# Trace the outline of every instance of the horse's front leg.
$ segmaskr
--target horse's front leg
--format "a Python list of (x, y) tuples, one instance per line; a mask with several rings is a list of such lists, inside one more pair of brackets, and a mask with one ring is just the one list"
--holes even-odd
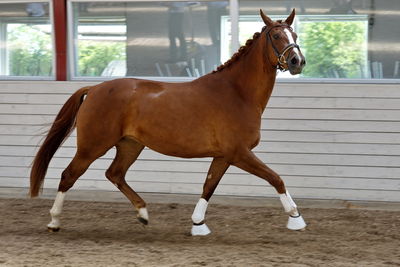
[(193, 236), (198, 235), (207, 235), (211, 232), (205, 223), (205, 214), (208, 206), (208, 202), (215, 190), (219, 182), (226, 171), (230, 165), (222, 158), (214, 158), (209, 169), (203, 188), (203, 193), (196, 206), (192, 215), (193, 227), (192, 225), (191, 233)]
[(278, 174), (269, 168), (259, 159), (250, 151), (247, 151), (240, 156), (240, 160), (234, 163), (234, 165), (269, 182), (277, 191), (279, 195), (280, 199), (285, 211), (289, 214), (289, 218), (287, 228), (291, 230), (302, 230), (306, 227), (306, 223), (304, 221), (297, 208), (297, 206), (286, 189), (284, 183)]

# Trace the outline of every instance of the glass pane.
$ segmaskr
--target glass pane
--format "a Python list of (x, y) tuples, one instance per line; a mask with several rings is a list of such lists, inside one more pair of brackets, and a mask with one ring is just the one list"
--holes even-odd
[(144, 76), (152, 77), (169, 76), (177, 77), (200, 76), (209, 72), (221, 63), (221, 22), (228, 14), (228, 1), (202, 2), (120, 2), (100, 2), (73, 2), (75, 51), (75, 76), (87, 77)]
[(28, 3), (0, 3), (0, 76), (34, 76), (47, 77), (52, 76), (53, 67), (52, 28), (50, 23), (49, 12), (49, 3), (40, 3), (30, 2)]
[[(299, 77), (310, 78), (345, 78), (368, 79), (373, 78), (400, 79), (400, 27), (396, 26), (400, 24), (400, 7), (397, 0), (385, 0), (381, 1), (361, 0), (308, 0), (290, 1), (240, 0), (239, 16), (240, 14), (239, 31), (240, 41), (243, 42), (252, 36), (247, 33), (250, 27), (259, 31), (261, 28), (260, 24), (261, 20), (258, 14), (261, 7), (267, 15), (275, 19), (284, 19), (291, 12), (292, 8), (296, 8), (297, 16), (293, 26), (299, 37), (298, 43), (306, 57), (307, 64), (302, 73)], [(289, 75), (284, 77), (294, 77)]]

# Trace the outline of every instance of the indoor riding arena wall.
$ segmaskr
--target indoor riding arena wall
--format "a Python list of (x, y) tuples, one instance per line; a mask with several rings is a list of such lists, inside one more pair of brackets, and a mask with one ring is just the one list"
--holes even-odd
[[(277, 83), (262, 120), (261, 142), (254, 150), (261, 159), (282, 176), (294, 198), (334, 199), (374, 201), (400, 201), (400, 91), (398, 85), (387, 84), (305, 84)], [(62, 105), (72, 93), (80, 87), (95, 84), (95, 82), (44, 82), (0, 81), (0, 187), (28, 188), (30, 167), (33, 158), (46, 132)], [(127, 174), (127, 181), (138, 192), (201, 194), (203, 184), (210, 162), (210, 158), (196, 159), (183, 159), (164, 156), (146, 148)], [(216, 191), (217, 195), (252, 196), (276, 197), (274, 189), (265, 182), (234, 167), (230, 167)], [(103, 176), (115, 153), (114, 148), (95, 162), (74, 186), (74, 190), (90, 190), (119, 191)], [(75, 152), (76, 135), (75, 131), (57, 152), (50, 165), (44, 184), (44, 188), (57, 188), (61, 173), (68, 164)]]

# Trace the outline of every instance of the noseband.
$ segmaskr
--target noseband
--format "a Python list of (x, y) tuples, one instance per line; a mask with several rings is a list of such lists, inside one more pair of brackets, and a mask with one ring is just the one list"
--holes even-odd
[(273, 28), (282, 27), (289, 28), (292, 32), (292, 28), (288, 25), (282, 24), (279, 25), (276, 25), (268, 29), (266, 33), (267, 37), (267, 39), (271, 44), (274, 52), (277, 57), (278, 61), (277, 68), (278, 69), (282, 71), (287, 71), (288, 69), (289, 68), (285, 68), (284, 65), (288, 66), (286, 57), (285, 56), (287, 52), (291, 49), (295, 48), (300, 49), (298, 45), (295, 43), (291, 43), (286, 46), (281, 53), (279, 51), (274, 44), (274, 43), (271, 38), (270, 33)]

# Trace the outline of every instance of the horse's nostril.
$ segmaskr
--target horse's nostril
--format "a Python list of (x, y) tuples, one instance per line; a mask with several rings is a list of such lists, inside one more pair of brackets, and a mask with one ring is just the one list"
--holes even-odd
[(301, 66), (307, 65), (306, 64), (306, 60), (303, 58), (301, 62)]
[(296, 57), (293, 57), (291, 60), (291, 64), (295, 65), (296, 63), (297, 65), (297, 61), (298, 62)]

